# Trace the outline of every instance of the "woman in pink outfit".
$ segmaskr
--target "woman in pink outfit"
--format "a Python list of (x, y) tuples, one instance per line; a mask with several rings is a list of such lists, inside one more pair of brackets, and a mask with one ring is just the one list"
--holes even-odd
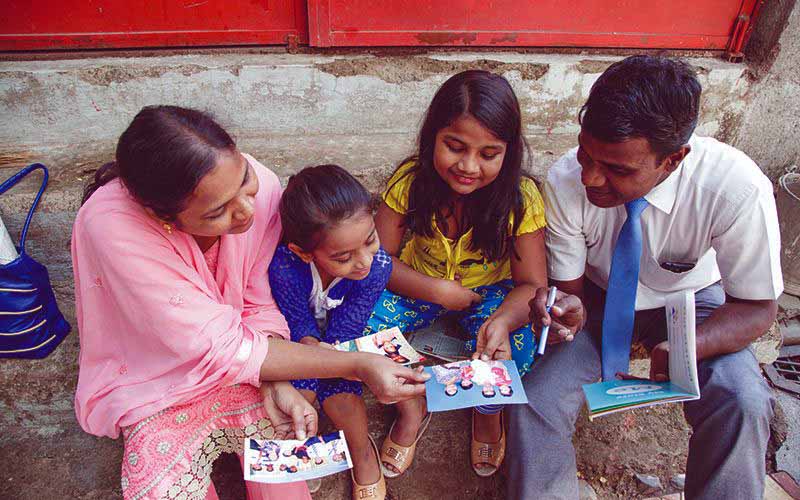
[[(115, 161), (101, 168), (88, 188), (74, 227), (72, 246), (78, 322), (81, 343), (79, 380), (75, 400), (77, 420), (88, 433), (124, 439), (121, 485), (125, 499), (158, 498), (217, 498), (209, 476), (212, 463), (222, 452), (243, 452), (243, 437), (302, 439), (317, 432), (317, 413), (287, 381), (304, 378), (348, 378), (362, 381), (385, 403), (424, 394), (424, 376), (375, 354), (341, 352), (288, 342), (288, 327), (272, 299), (266, 272), (281, 233), (278, 205), (281, 191), (277, 176), (253, 158), (239, 152), (230, 136), (205, 113), (171, 106), (154, 106), (142, 109), (119, 139)], [(266, 486), (247, 482), (248, 498), (261, 499), (310, 498), (305, 483)]]

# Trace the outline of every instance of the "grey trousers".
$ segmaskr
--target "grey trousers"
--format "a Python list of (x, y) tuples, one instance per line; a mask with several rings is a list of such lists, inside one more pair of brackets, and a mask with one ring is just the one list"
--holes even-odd
[[(511, 500), (526, 499), (579, 499), (575, 451), (572, 441), (577, 415), (585, 403), (581, 385), (598, 381), (601, 371), (600, 342), (604, 297), (604, 291), (591, 283), (587, 283), (586, 304), (589, 316), (585, 328), (575, 336), (574, 341), (548, 346), (545, 355), (534, 363), (531, 371), (523, 380), (529, 403), (524, 405), (509, 405), (508, 416), (510, 429), (506, 461), (509, 475), (507, 498)], [(685, 493), (688, 499), (763, 499), (765, 477), (765, 457), (774, 402), (751, 349), (698, 362), (701, 399), (684, 404), (684, 414), (693, 431), (689, 444)], [(666, 339), (666, 320), (663, 308), (636, 312), (634, 338), (649, 348)], [(726, 300), (720, 283), (696, 292), (696, 316), (698, 325)], [(603, 425), (600, 419), (591, 425)]]

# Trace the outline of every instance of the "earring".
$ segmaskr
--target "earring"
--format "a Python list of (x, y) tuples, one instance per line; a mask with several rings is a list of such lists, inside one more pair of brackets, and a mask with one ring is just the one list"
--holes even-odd
[(170, 223), (164, 222), (162, 224), (163, 229), (169, 234), (173, 234), (172, 233), (173, 226)]

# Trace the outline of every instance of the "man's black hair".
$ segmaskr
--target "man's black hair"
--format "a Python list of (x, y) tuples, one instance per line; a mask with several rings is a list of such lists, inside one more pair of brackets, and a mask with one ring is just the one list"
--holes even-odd
[(662, 158), (677, 151), (687, 143), (697, 124), (700, 98), (702, 88), (692, 67), (683, 61), (662, 57), (640, 55), (629, 57), (610, 66), (593, 85), (588, 99), (582, 108), (579, 117), (582, 129), (598, 140), (610, 143), (616, 143), (635, 138), (646, 138), (652, 149)]

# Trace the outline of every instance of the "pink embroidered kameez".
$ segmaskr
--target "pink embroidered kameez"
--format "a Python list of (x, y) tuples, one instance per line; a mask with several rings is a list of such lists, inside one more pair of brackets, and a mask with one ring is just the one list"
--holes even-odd
[[(261, 185), (255, 201), (255, 220), (249, 232), (225, 236), (204, 256), (192, 236), (175, 229), (169, 232), (129, 195), (118, 179), (98, 189), (80, 210), (74, 226), (72, 245), (78, 324), (80, 335), (79, 377), (75, 400), (77, 418), (82, 428), (92, 434), (115, 438), (122, 434), (125, 442), (121, 480), (124, 498), (202, 498), (215, 496), (209, 477), (212, 461), (224, 451), (242, 452), (244, 436), (269, 437), (273, 431), (264, 411), (258, 389), (260, 367), (268, 351), (268, 336), (288, 337), (288, 328), (271, 295), (266, 272), (281, 233), (278, 206), (281, 190), (277, 176), (247, 154)], [(255, 488), (248, 482), (248, 493), (263, 498), (310, 498), (305, 483)]]

